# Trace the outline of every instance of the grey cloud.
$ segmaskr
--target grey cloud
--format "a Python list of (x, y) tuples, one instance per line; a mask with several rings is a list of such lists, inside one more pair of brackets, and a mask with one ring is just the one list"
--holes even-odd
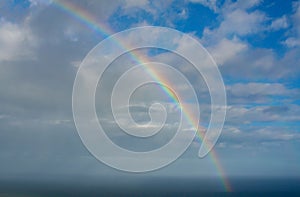
[[(83, 146), (72, 121), (71, 97), (73, 83), (77, 67), (73, 66), (75, 62), (80, 62), (89, 50), (103, 38), (82, 24), (53, 5), (48, 3), (44, 5), (35, 5), (30, 8), (31, 13), (13, 23), (8, 14), (0, 27), (0, 40), (5, 38), (4, 30), (17, 33), (16, 42), (0, 46), (17, 46), (11, 50), (3, 50), (0, 69), (0, 129), (0, 154), (1, 166), (0, 171), (1, 177), (27, 173), (31, 176), (45, 174), (106, 174), (113, 174), (113, 172), (93, 158)], [(299, 140), (297, 127), (288, 128), (279, 126), (284, 123), (296, 124), (300, 120), (299, 113), (299, 106), (291, 103), (299, 95), (297, 90), (289, 89), (282, 84), (271, 84), (252, 83), (248, 84), (237, 84), (228, 86), (228, 97), (230, 105), (228, 110), (227, 125), (222, 136), (223, 143), (239, 148), (244, 147), (248, 144), (272, 143)], [(271, 50), (261, 49), (256, 50), (238, 40), (233, 40), (237, 47), (244, 46), (246, 50), (238, 54), (227, 54), (222, 60), (224, 64), (220, 68), (224, 77), (234, 77), (249, 80), (270, 77), (268, 80), (286, 79), (291, 76), (298, 76), (299, 49), (295, 49), (288, 51), (283, 58), (278, 58)], [(210, 111), (208, 105), (210, 101), (205, 84), (201, 78), (186, 62), (166, 53), (161, 54), (151, 58), (169, 63), (184, 73), (195, 86), (201, 105), (201, 120), (208, 122)], [(106, 1), (73, 1), (89, 11), (104, 24), (110, 17), (123, 3), (119, 1), (110, 2)], [(137, 140), (133, 143), (124, 135), (119, 135), (121, 132), (111, 117), (101, 116), (100, 121), (104, 122), (111, 132), (113, 139), (125, 147), (134, 149), (137, 144), (143, 149), (153, 148), (153, 141), (146, 144)], [(244, 10), (255, 5), (257, 1), (251, 1), (249, 5), (242, 5), (243, 9), (235, 13), (247, 17), (252, 20), (255, 27), (244, 27), (236, 31), (241, 35), (259, 32), (260, 25), (264, 20), (263, 14), (255, 12), (250, 14)], [(124, 69), (128, 68), (120, 57), (120, 69), (107, 71), (112, 73), (104, 84), (104, 88), (97, 94), (104, 94), (109, 91), (111, 86), (107, 85), (115, 80)], [(171, 116), (162, 135), (156, 137), (156, 146), (163, 144), (172, 137), (172, 132), (177, 125), (170, 124), (175, 118)], [(133, 116), (146, 120), (148, 115), (144, 105), (132, 107)], [(292, 101), (280, 100), (282, 106), (269, 106), (269, 96), (283, 96), (289, 97)], [(103, 100), (108, 98), (110, 94), (106, 94), (100, 99), (99, 106), (104, 114), (108, 111), (107, 102), (100, 103)], [(194, 165), (198, 167), (199, 161), (193, 161), (189, 159), (178, 165), (187, 166)], [(249, 100), (254, 103), (261, 100), (264, 106), (243, 106), (249, 104)], [(165, 12), (169, 5), (166, 1), (159, 12)], [(266, 125), (270, 122), (279, 124), (278, 128)], [(174, 10), (166, 13), (162, 18), (173, 14)], [(160, 7), (160, 2), (154, 2), (152, 6)], [(222, 26), (224, 32), (234, 33)], [(170, 106), (170, 112), (175, 112), (174, 106)], [(240, 24), (231, 20), (234, 25)], [(257, 122), (258, 126), (250, 125)], [(191, 149), (196, 153), (196, 147)], [(167, 18), (173, 20), (172, 16)]]
[(300, 3), (298, 2), (293, 2), (293, 4), (294, 14), (291, 16), (292, 26), (291, 30), (288, 33), (288, 37), (283, 43), (289, 47), (293, 48), (294, 47), (299, 47), (300, 43), (300, 21), (299, 23), (300, 15)]
[(272, 113), (270, 114), (275, 113), (280, 113), (284, 112), (283, 113), (288, 111), (289, 109), (289, 107), (287, 106), (270, 106), (263, 110), (264, 113)]
[(299, 72), (296, 65), (297, 65), (298, 58), (295, 54), (297, 53), (298, 49), (296, 49), (289, 51), (281, 58), (277, 57), (277, 55), (270, 49), (255, 49), (251, 48), (248, 50), (246, 50), (233, 57), (223, 64), (225, 65), (220, 68), (223, 74), (230, 77), (234, 76), (241, 80), (261, 80), (274, 81), (278, 79), (282, 79), (289, 78), (298, 76)]
[(261, 122), (259, 123), (273, 122), (274, 124), (277, 122), (292, 122), (296, 123), (300, 119), (300, 115), (298, 111), (300, 106), (296, 105), (290, 104), (288, 105), (284, 105), (284, 107), (283, 108), (279, 108), (275, 106), (267, 106), (269, 105), (263, 106), (250, 107), (236, 106), (229, 106), (227, 112), (227, 117), (226, 119), (229, 124), (234, 125), (238, 125), (249, 124), (249, 126), (251, 122)]
[[(21, 20), (14, 22), (9, 22), (10, 18), (6, 15), (6, 20), (1, 21), (0, 32), (0, 39), (4, 40), (0, 47), (6, 47), (1, 54), (0, 71), (0, 88), (1, 92), (0, 101), (1, 117), (0, 121), (1, 133), (1, 141), (0, 156), (2, 163), (0, 171), (2, 177), (6, 176), (30, 174), (34, 176), (38, 174), (64, 173), (85, 174), (84, 169), (93, 166), (94, 172), (104, 170), (103, 166), (88, 153), (82, 144), (73, 123), (71, 104), (72, 98), (72, 87), (76, 72), (76, 68), (72, 66), (72, 62), (81, 60), (84, 56), (102, 37), (90, 38), (93, 31), (88, 31), (86, 27), (50, 4), (33, 6), (29, 8), (30, 12)], [(71, 29), (80, 38), (75, 42), (65, 33)], [(102, 15), (108, 18), (109, 8), (101, 8), (107, 12)], [(12, 36), (12, 39), (8, 40), (6, 36)]]
[(273, 99), (272, 96), (278, 96), (282, 98), (280, 99), (287, 98), (294, 98), (295, 96), (299, 96), (300, 92), (299, 93), (299, 89), (293, 88), (295, 89), (290, 89), (285, 86), (285, 85), (278, 83), (235, 83), (237, 84), (229, 85), (227, 87), (227, 92), (231, 102), (234, 103), (234, 101), (238, 101), (239, 103), (244, 100), (244, 101), (249, 103), (249, 99), (251, 98), (252, 103), (266, 103)]

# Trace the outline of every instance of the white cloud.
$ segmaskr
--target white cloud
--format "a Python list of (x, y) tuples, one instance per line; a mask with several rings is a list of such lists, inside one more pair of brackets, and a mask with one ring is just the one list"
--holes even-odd
[(229, 86), (227, 86), (228, 91), (235, 96), (250, 97), (248, 96), (257, 95), (279, 95), (277, 96), (295, 95), (296, 91), (296, 90), (287, 89), (283, 84), (277, 83), (249, 83), (245, 84), (241, 83), (239, 83)]
[(263, 25), (262, 24), (266, 19), (265, 15), (262, 13), (258, 11), (256, 11), (248, 13), (247, 11), (240, 9), (236, 9), (231, 12), (227, 13), (226, 13), (224, 21), (221, 23), (220, 27), (217, 32), (223, 34), (221, 35), (234, 34), (242, 36), (243, 36), (259, 32), (263, 29)]
[(282, 16), (282, 17), (276, 19), (272, 21), (270, 28), (270, 29), (274, 31), (287, 28), (288, 27), (288, 23), (287, 18), (286, 16)]
[(267, 15), (256, 7), (261, 1), (256, 0), (254, 1), (240, 1), (234, 2), (226, 1), (218, 13), (219, 15), (220, 25), (214, 28), (208, 27), (204, 29), (201, 41), (209, 50), (219, 65), (223, 65), (221, 69), (225, 75), (237, 78), (242, 77), (241, 72), (243, 75), (243, 79), (264, 79), (266, 75), (271, 79), (276, 79), (289, 77), (292, 75), (296, 76), (300, 72), (296, 68), (297, 58), (293, 51), (289, 51), (280, 58), (276, 54), (274, 49), (268, 48), (262, 48), (251, 46), (251, 43), (248, 43), (246, 38), (249, 36), (257, 35), (258, 37), (270, 32), (285, 28), (293, 27), (293, 32), (285, 34), (290, 35), (283, 43), (290, 47), (295, 47), (300, 45), (300, 41), (299, 37), (300, 33), (300, 3), (295, 3), (294, 8), (295, 12), (291, 18), (293, 23), (290, 22), (290, 17), (285, 15), (272, 21)]
[(75, 31), (70, 27), (68, 27), (68, 29), (67, 27), (65, 31), (64, 29), (64, 36), (68, 39), (73, 42), (77, 42), (79, 39), (78, 35), (77, 35), (76, 31)]
[(252, 47), (248, 45), (247, 50), (242, 51), (225, 62), (223, 67), (221, 68), (224, 74), (236, 78), (246, 80), (265, 80), (267, 75), (269, 80), (282, 79), (293, 76), (297, 76), (297, 73), (299, 73), (299, 69), (297, 69), (297, 62), (298, 57), (296, 54), (298, 50), (292, 51), (288, 51), (283, 57), (279, 58), (273, 49), (257, 48)]
[(263, 1), (261, 0), (250, 0), (246, 1), (242, 0), (238, 0), (238, 1), (230, 5), (233, 7), (238, 7), (243, 9), (247, 9), (252, 8), (258, 5)]
[(0, 52), (1, 50), (0, 57), (0, 61), (7, 60), (5, 61), (16, 60), (22, 58), (35, 58), (31, 55), (33, 55), (33, 48), (37, 43), (36, 39), (33, 36), (30, 30), (26, 25), (22, 25), (16, 24), (6, 21), (2, 18), (0, 21)]
[(124, 8), (126, 9), (134, 7), (141, 7), (141, 8), (147, 5), (148, 5), (149, 1), (148, 3), (148, 0), (125, 0), (125, 4)]
[(52, 0), (29, 0), (31, 8), (33, 6), (44, 5), (48, 5), (52, 3), (54, 1)]
[(296, 29), (299, 35), (300, 33), (300, 2), (295, 2), (297, 3), (294, 3), (295, 14), (292, 16), (295, 24), (294, 24)]
[(223, 38), (219, 43), (214, 46), (208, 48), (212, 56), (218, 65), (221, 65), (228, 60), (237, 55), (242, 51), (246, 49), (247, 47), (247, 45), (243, 43), (238, 41), (237, 39), (229, 40), (225, 38)]
[(217, 5), (222, 3), (220, 2), (222, 1), (214, 0), (189, 0), (190, 2), (195, 3), (199, 3), (203, 5), (204, 6), (209, 8), (215, 12), (219, 12), (223, 10), (234, 9), (238, 8), (245, 9), (245, 10), (256, 6), (260, 4), (261, 2), (261, 0), (250, 0), (246, 1), (240, 0), (233, 3), (234, 2), (229, 1), (225, 1), (223, 6), (221, 7)]
[(187, 9), (182, 9), (182, 11), (177, 15), (181, 18), (184, 19), (188, 18), (188, 13)]
[[(249, 8), (253, 8), (261, 2), (256, 0), (254, 1), (248, 1), (226, 2), (224, 4), (218, 13), (219, 13), (220, 24), (217, 28), (212, 28), (206, 27), (203, 32), (203, 37), (202, 35), (201, 41), (209, 50), (216, 61), (218, 65), (223, 65), (230, 62), (230, 67), (234, 65), (236, 67), (236, 63), (231, 62), (244, 57), (248, 57), (248, 52), (253, 50), (246, 41), (241, 41), (244, 37), (262, 32), (266, 30), (265, 24), (268, 19), (264, 13), (260, 11), (255, 10), (249, 11)], [(256, 68), (257, 66), (252, 62), (250, 67), (238, 65), (239, 68), (248, 69)], [(259, 59), (268, 58), (268, 63), (263, 66), (264, 67), (268, 66), (269, 68), (273, 61), (272, 57), (270, 62), (269, 56), (264, 57)], [(231, 73), (231, 69), (226, 66), (225, 71)], [(240, 61), (244, 63), (248, 61), (247, 60)], [(236, 73), (236, 69), (233, 69), (232, 71)], [(257, 59), (250, 60), (253, 61)]]
[(289, 36), (283, 43), (289, 47), (295, 47), (300, 46), (300, 2), (295, 2), (293, 5), (294, 13), (291, 18), (292, 18), (292, 26), (293, 26)]
[(291, 47), (295, 47), (300, 46), (300, 40), (298, 38), (290, 37), (291, 38), (287, 38), (284, 42), (285, 46), (286, 44), (287, 46), (293, 48)]
[(226, 148), (227, 146), (228, 145), (224, 142), (221, 142), (217, 144), (217, 147), (222, 148)]
[(252, 8), (261, 2), (256, 0), (254, 1), (238, 1), (234, 3), (230, 2), (225, 2), (218, 12), (219, 14), (220, 24), (217, 28), (212, 28), (206, 27), (203, 32), (203, 36), (201, 40), (207, 45), (215, 44), (221, 41), (225, 37), (231, 37), (233, 36), (242, 37), (258, 33), (265, 30), (264, 24), (267, 20), (266, 16), (263, 12), (255, 10), (254, 11), (250, 11), (247, 9)]
[(300, 134), (295, 132), (278, 131), (270, 130), (270, 128), (264, 128), (259, 130), (253, 133), (260, 136), (258, 137), (261, 139), (281, 140), (286, 141), (286, 140), (299, 139), (300, 139)]
[(226, 119), (228, 124), (230, 124), (230, 126), (240, 126), (243, 124), (251, 125), (251, 123), (256, 122), (264, 123), (269, 122), (277, 122), (279, 121), (284, 122), (295, 121), (299, 121), (300, 119), (299, 113), (296, 111), (299, 110), (299, 106), (295, 105), (277, 106), (266, 106), (268, 105), (263, 106), (247, 107), (235, 105), (230, 105), (232, 106), (228, 106), (227, 115)]
[(217, 10), (217, 0), (190, 0), (190, 2), (194, 3), (198, 3), (202, 4), (202, 5), (207, 7), (216, 12)]

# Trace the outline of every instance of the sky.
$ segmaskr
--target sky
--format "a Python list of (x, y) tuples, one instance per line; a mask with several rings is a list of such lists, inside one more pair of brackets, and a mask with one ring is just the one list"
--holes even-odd
[[(75, 76), (82, 61), (91, 49), (110, 35), (130, 28), (150, 25), (173, 28), (189, 35), (201, 43), (207, 50), (215, 61), (223, 78), (227, 96), (226, 119), (221, 135), (214, 148), (222, 170), (218, 170), (214, 161), (208, 156), (201, 159), (197, 156), (202, 140), (195, 138), (189, 148), (178, 160), (164, 168), (148, 173), (130, 176), (139, 178), (150, 177), (172, 177), (187, 178), (218, 177), (221, 186), (232, 177), (300, 177), (300, 84), (300, 2), (281, 0), (276, 1), (264, 0), (235, 1), (225, 0), (177, 0), (155, 1), (145, 0), (104, 1), (90, 0), (58, 1), (48, 0), (5, 0), (0, 2), (0, 169), (0, 180), (41, 179), (53, 179), (79, 177), (95, 177), (101, 179), (114, 180), (118, 177), (129, 176), (129, 174), (111, 168), (98, 161), (87, 150), (81, 141), (75, 126), (72, 113), (72, 93)], [(168, 115), (165, 126), (159, 134), (149, 141), (142, 141), (130, 138), (122, 133), (111, 113), (109, 97), (114, 84), (124, 71), (129, 68), (133, 62), (129, 54), (125, 54), (114, 60), (97, 86), (96, 101), (97, 114), (100, 122), (110, 138), (122, 147), (137, 151), (144, 151), (159, 147), (171, 139), (178, 124), (178, 108), (154, 85), (145, 86), (136, 91), (129, 106), (133, 119), (141, 123), (149, 121), (148, 109), (153, 101), (160, 100), (165, 104)], [(185, 75), (194, 87), (200, 108), (201, 124), (204, 128), (208, 125), (211, 112), (208, 88), (203, 79), (188, 62), (170, 51), (149, 49), (140, 49), (140, 53), (152, 60), (171, 65)], [(87, 14), (100, 26), (110, 30), (104, 33), (65, 8), (67, 2)], [(151, 39), (146, 33), (142, 38)], [(181, 85), (174, 82), (174, 86)]]

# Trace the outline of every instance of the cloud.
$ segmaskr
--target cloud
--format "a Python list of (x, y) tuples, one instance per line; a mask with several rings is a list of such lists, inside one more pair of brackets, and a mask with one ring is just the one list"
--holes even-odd
[(142, 8), (148, 5), (149, 3), (149, 1), (147, 0), (125, 0), (125, 4), (124, 9), (126, 9), (134, 7), (138, 7)]
[[(299, 69), (295, 66), (299, 58), (296, 54), (300, 51), (296, 48), (288, 51), (279, 58), (273, 49), (257, 48), (252, 47), (248, 45), (247, 50), (244, 50), (228, 59), (223, 65), (220, 69), (225, 76), (233, 77), (237, 79), (238, 78), (241, 80), (258, 80), (275, 81), (279, 79), (293, 78), (297, 77), (299, 73)], [(268, 75), (268, 78), (264, 77)]]
[(204, 6), (205, 6), (209, 8), (215, 12), (217, 11), (217, 0), (190, 0), (190, 2), (195, 3), (199, 3), (203, 5)]
[(287, 39), (286, 39), (284, 43), (285, 44), (289, 47), (292, 47), (290, 48), (295, 47), (296, 47), (300, 45), (300, 40), (297, 38), (291, 37)]
[(1, 52), (0, 57), (0, 62), (3, 61), (8, 61), (22, 59), (34, 59), (35, 57), (33, 52), (34, 48), (37, 44), (37, 40), (36, 40), (26, 22), (26, 20), (24, 24), (15, 24), (8, 21), (2, 18), (0, 21), (0, 48)]
[(260, 139), (275, 140), (281, 140), (286, 141), (296, 139), (300, 139), (300, 134), (296, 132), (278, 131), (274, 131), (270, 129), (261, 129), (254, 133), (260, 136), (259, 137)]
[(207, 47), (210, 52), (212, 56), (218, 65), (222, 65), (227, 61), (232, 58), (236, 56), (241, 52), (246, 49), (247, 49), (247, 44), (241, 42), (236, 39), (231, 40), (224, 38), (221, 41), (215, 45)]
[[(272, 21), (270, 19), (259, 7), (261, 1), (238, 1), (234, 2), (228, 1), (220, 8), (218, 15), (219, 25), (204, 28), (201, 41), (208, 49), (219, 65), (223, 65), (220, 68), (225, 77), (229, 77), (240, 78), (240, 80), (263, 80), (267, 74), (269, 80), (272, 81), (288, 77), (296, 78), (299, 73), (299, 69), (296, 69), (297, 61), (298, 57), (295, 54), (300, 51), (296, 48), (293, 50), (289, 50), (279, 56), (276, 53), (276, 49), (270, 47), (268, 48), (253, 46), (252, 42), (248, 40), (249, 36), (252, 40), (253, 36), (259, 37), (273, 32), (282, 29), (286, 31), (285, 35), (296, 35), (297, 33), (299, 17), (298, 16), (298, 4), (294, 3), (294, 13), (291, 17), (287, 14)], [(283, 42), (287, 45), (295, 48), (298, 44), (299, 40), (297, 36), (290, 36)], [(289, 23), (290, 18), (294, 19), (292, 24)], [(294, 33), (291, 33), (291, 28)]]
[(289, 36), (283, 43), (289, 47), (291, 48), (296, 47), (300, 45), (300, 10), (300, 3), (298, 2), (294, 2), (293, 5), (294, 14), (291, 16), (292, 20), (292, 28), (290, 32), (289, 31)]
[(29, 0), (30, 4), (30, 6), (36, 6), (47, 5), (51, 4), (53, 0)]
[[(100, 164), (86, 151), (79, 138), (73, 123), (71, 103), (72, 95), (72, 87), (78, 66), (83, 58), (103, 37), (75, 18), (57, 7), (52, 2), (31, 0), (31, 6), (14, 18), (4, 12), (0, 24), (0, 91), (0, 129), (0, 156), (2, 163), (0, 170), (1, 175), (23, 174), (28, 173), (32, 177), (45, 173), (54, 174), (112, 174), (108, 167)], [(203, 42), (216, 60), (226, 83), (228, 103), (226, 124), (220, 140), (221, 156), (228, 156), (228, 147), (239, 151), (251, 148), (257, 154), (262, 154), (260, 149), (271, 146), (272, 155), (279, 156), (273, 147), (278, 143), (281, 150), (287, 144), (297, 144), (300, 138), (298, 122), (300, 121), (298, 100), (299, 96), (299, 88), (293, 80), (299, 77), (299, 28), (299, 5), (295, 3), (292, 17), (288, 13), (271, 21), (259, 7), (260, 1), (225, 1), (223, 8), (215, 1), (192, 0), (196, 3), (201, 3), (214, 11), (217, 17), (211, 19), (216, 23), (205, 28), (202, 39), (196, 38)], [(176, 1), (81, 1), (71, 1), (91, 14), (102, 24), (109, 24), (111, 28), (129, 27), (135, 24), (166, 24), (179, 28), (178, 19), (188, 23), (190, 10)], [(97, 93), (103, 97), (96, 97), (96, 104), (99, 109), (99, 120), (105, 124), (114, 140), (124, 147), (146, 150), (168, 142), (176, 128), (176, 124), (178, 108), (169, 102), (165, 102), (169, 114), (164, 133), (156, 137), (154, 142), (140, 142), (129, 139), (122, 133), (109, 113), (109, 94), (111, 85), (128, 66), (132, 61), (120, 58), (113, 70), (108, 70), (107, 80)], [(210, 118), (209, 95), (203, 80), (191, 65), (181, 58), (168, 52), (160, 52), (156, 55), (144, 51), (144, 55), (151, 54), (150, 60), (167, 63), (175, 67), (186, 76), (194, 86), (201, 106), (201, 124), (206, 125)], [(279, 30), (288, 31), (283, 35), (289, 37), (285, 41), (290, 48), (278, 57), (276, 47), (264, 48), (255, 46), (248, 40), (248, 36), (256, 36), (261, 33), (268, 33)], [(139, 90), (130, 105), (131, 115), (140, 122), (149, 121), (148, 106), (155, 96), (161, 96), (160, 92), (154, 89), (148, 88)], [(175, 167), (172, 172), (182, 171), (186, 165), (195, 165), (197, 170), (203, 160), (189, 159)], [(132, 40), (145, 39), (154, 39), (149, 33), (138, 37), (132, 36)], [(178, 38), (173, 41), (178, 42), (183, 50), (187, 44), (186, 40)], [(240, 158), (248, 152), (237, 152), (235, 159)], [(174, 85), (184, 91), (186, 86), (174, 82)], [(125, 20), (120, 16), (133, 17), (137, 21)], [(196, 152), (198, 147), (192, 147), (190, 151)], [(199, 35), (203, 32), (195, 32), (193, 36)], [(295, 145), (290, 150), (298, 150)], [(123, 121), (128, 120), (124, 114)]]
[(278, 30), (287, 28), (289, 26), (287, 17), (285, 15), (272, 21), (270, 28), (272, 31), (276, 31)]
[[(246, 10), (249, 9), (254, 8), (262, 3), (262, 0), (251, 0), (247, 1), (239, 0), (234, 3), (227, 3), (231, 6), (229, 7), (237, 8), (241, 8)], [(229, 0), (228, 2), (230, 2)]]
[(291, 104), (286, 104), (286, 107), (270, 106), (266, 105), (262, 106), (256, 106), (252, 107), (250, 106), (236, 105), (232, 105), (228, 106), (227, 115), (226, 119), (229, 125), (232, 126), (243, 126), (241, 125), (246, 124), (250, 127), (251, 127), (251, 123), (255, 122), (259, 122), (263, 125), (266, 123), (274, 123), (274, 125), (277, 121), (278, 123), (283, 122), (295, 122), (300, 120), (300, 116), (297, 112), (300, 106)]
[(222, 8), (219, 12), (219, 17), (220, 22), (219, 26), (212, 28), (206, 27), (203, 32), (203, 36), (201, 40), (209, 45), (215, 43), (216, 43), (224, 38), (229, 38), (233, 36), (243, 37), (249, 35), (258, 33), (265, 30), (264, 24), (267, 20), (266, 15), (262, 12), (255, 9), (251, 11), (248, 11), (249, 8), (252, 8), (261, 1), (250, 1), (247, 3), (243, 3), (243, 1), (238, 1), (234, 3), (230, 2), (225, 3)]
[(235, 96), (240, 97), (246, 97), (258, 95), (265, 96), (293, 96), (298, 92), (299, 95), (299, 90), (297, 89), (287, 89), (283, 84), (277, 83), (249, 83), (245, 84), (241, 83), (237, 83), (227, 87), (228, 92)]
[[(256, 11), (249, 13), (247, 11), (239, 9), (235, 9), (237, 10), (232, 10), (232, 12), (226, 13), (224, 15), (224, 19), (221, 23), (219, 28), (214, 31), (211, 31), (207, 29), (204, 30), (204, 34), (207, 34), (209, 37), (209, 34), (217, 34), (214, 36), (220, 36), (220, 37), (224, 36), (233, 35), (244, 36), (256, 33), (263, 30), (264, 26), (262, 24), (265, 20), (265, 15), (260, 12)], [(244, 22), (247, 21), (247, 23)]]

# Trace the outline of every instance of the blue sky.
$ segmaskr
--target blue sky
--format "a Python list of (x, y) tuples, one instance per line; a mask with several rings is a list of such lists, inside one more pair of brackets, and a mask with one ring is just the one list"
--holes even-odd
[[(300, 67), (300, 2), (281, 0), (276, 1), (266, 0), (233, 1), (225, 0), (185, 0), (181, 1), (171, 0), (162, 1), (136, 0), (114, 1), (76, 0), (71, 2), (80, 7), (116, 32), (145, 25), (154, 25), (174, 28), (192, 36), (205, 46), (216, 62), (224, 80), (227, 94), (227, 117), (222, 133), (215, 148), (227, 176), (274, 177), (300, 177), (300, 155), (297, 151), (300, 147)], [(90, 155), (81, 142), (73, 122), (71, 101), (73, 84), (79, 64), (90, 50), (105, 37), (62, 10), (49, 0), (7, 1), (0, 1), (0, 162), (0, 177), (8, 177), (87, 176), (112, 177), (125, 175), (100, 163)], [(187, 177), (220, 176), (209, 158), (200, 159), (196, 157), (201, 142), (195, 140), (189, 149), (179, 160), (167, 167), (143, 176), (167, 176), (171, 175)], [(112, 131), (111, 137), (126, 147), (132, 146), (132, 141), (121, 136), (107, 108), (109, 92), (113, 84), (126, 67), (122, 65), (131, 63), (125, 55), (114, 62), (111, 69), (97, 92), (97, 101), (96, 105), (105, 128)], [(172, 65), (184, 73), (195, 87), (201, 109), (202, 125), (207, 125), (210, 112), (207, 88), (200, 77), (194, 75), (194, 71), (181, 59), (166, 51), (156, 52), (144, 51), (151, 55), (150, 59), (163, 61)], [(146, 88), (135, 97), (137, 103), (132, 108), (133, 117), (140, 121), (148, 120), (146, 107), (152, 102), (150, 98), (159, 99), (159, 94), (147, 95), (151, 87)], [(169, 133), (174, 127), (165, 128), (167, 134), (159, 137), (162, 141), (157, 140), (155, 146), (170, 138)], [(153, 145), (136, 142), (134, 148), (141, 144), (141, 149), (147, 149)], [(177, 120), (173, 113), (168, 120), (169, 125), (175, 124)]]

